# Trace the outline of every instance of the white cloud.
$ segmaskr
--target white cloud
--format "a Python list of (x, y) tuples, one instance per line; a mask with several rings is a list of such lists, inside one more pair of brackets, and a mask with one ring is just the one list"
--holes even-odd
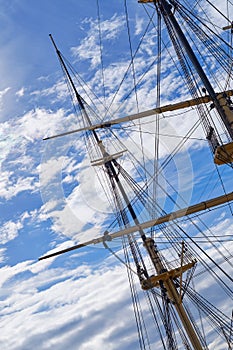
[(5, 261), (5, 257), (7, 256), (5, 256), (6, 250), (6, 248), (0, 248), (0, 263), (3, 263)]
[[(135, 321), (130, 317), (120, 321), (121, 310), (120, 305), (125, 305), (129, 300), (129, 292), (127, 284), (122, 284), (126, 276), (121, 267), (107, 268), (103, 265), (102, 270), (95, 271), (84, 265), (67, 270), (62, 268), (48, 269), (44, 265), (41, 270), (33, 267), (43, 262), (32, 263), (26, 262), (15, 267), (6, 267), (0, 273), (8, 276), (1, 288), (1, 295), (7, 290), (8, 296), (4, 301), (9, 307), (0, 311), (3, 323), (2, 336), (4, 340), (1, 344), (1, 349), (26, 349), (33, 343), (35, 349), (49, 349), (52, 345), (60, 349), (66, 344), (69, 349), (77, 349), (77, 343), (74, 339), (79, 338), (79, 349), (86, 349), (88, 345), (92, 348), (96, 348), (100, 344), (110, 349), (118, 349), (119, 344), (127, 344), (127, 340), (121, 339), (115, 346), (111, 345), (111, 334), (123, 330), (125, 326)], [(92, 329), (92, 335), (91, 340), (89, 335)], [(110, 312), (113, 317), (108, 317)], [(12, 331), (15, 336), (11, 337)], [(29, 271), (34, 271), (30, 275)], [(66, 301), (63, 300), (66, 295)], [(40, 338), (40, 342), (36, 341)]]
[[(65, 346), (72, 350), (77, 350), (77, 341), (79, 341), (79, 349), (84, 350), (100, 347), (115, 350), (120, 349), (134, 349), (137, 344), (137, 335), (130, 295), (125, 268), (123, 265), (113, 267), (109, 262), (115, 262), (111, 255), (110, 259), (102, 260), (101, 265), (92, 266), (88, 264), (77, 262), (77, 256), (75, 265), (68, 264), (69, 268), (65, 267), (52, 267), (54, 258), (39, 262), (27, 261), (11, 267), (5, 267), (0, 270), (1, 296), (0, 308), (2, 324), (1, 337), (5, 341), (1, 343), (2, 350), (21, 350), (31, 347), (44, 350), (54, 347), (60, 350)], [(206, 276), (202, 276), (203, 289), (206, 288)], [(67, 243), (60, 245), (60, 249), (65, 248), (69, 245)], [(213, 280), (209, 280), (208, 285), (213, 287)], [(86, 260), (88, 256), (83, 256), (81, 260)], [(127, 317), (122, 317), (122, 309)], [(149, 314), (147, 309), (146, 320)], [(71, 255), (68, 260), (73, 260)], [(146, 308), (146, 303), (141, 306)], [(215, 349), (213, 344), (210, 348)], [(160, 349), (158, 343), (156, 348)]]
[(45, 186), (52, 181), (58, 175), (60, 178), (60, 182), (61, 180), (61, 174), (63, 169), (69, 162), (69, 158), (64, 156), (62, 156), (58, 158), (52, 158), (43, 163), (39, 166), (40, 168), (40, 185), (41, 187)]
[(62, 120), (65, 119), (65, 112), (61, 109), (55, 112), (48, 110), (37, 108), (28, 112), (20, 118), (14, 121), (15, 125), (14, 129), (17, 130), (17, 134), (21, 136), (27, 137), (29, 140), (42, 139), (47, 136), (51, 132), (55, 132), (61, 129)]
[[(89, 166), (89, 160), (85, 158), (77, 164), (74, 160), (70, 160), (66, 157), (52, 158), (43, 163), (40, 177), (41, 193), (45, 204), (41, 209), (38, 219), (45, 220), (49, 217), (53, 220), (52, 228), (55, 232), (60, 233), (75, 240), (81, 241), (90, 239), (99, 235), (103, 230), (103, 224), (109, 212), (109, 203), (105, 197), (104, 193), (93, 168)], [(78, 170), (77, 174), (73, 176), (73, 180), (78, 183), (70, 193), (65, 195), (63, 187), (66, 182), (67, 178), (66, 174)], [(63, 181), (61, 175), (63, 171), (65, 176)]]
[(16, 96), (21, 97), (23, 97), (25, 93), (25, 89), (23, 86), (21, 89), (16, 92)]
[(12, 172), (3, 172), (3, 177), (0, 181), (0, 197), (4, 198), (4, 199), (8, 200), (16, 196), (21, 192), (26, 191), (33, 191), (37, 188), (39, 184), (40, 183), (36, 182), (35, 178), (30, 176), (28, 177), (18, 177), (16, 181), (15, 181), (11, 179), (12, 175)]
[[(38, 174), (39, 168), (38, 163), (43, 153), (43, 160), (50, 151), (51, 145), (42, 140), (45, 136), (58, 133), (67, 128), (72, 128), (74, 117), (72, 114), (66, 118), (63, 109), (53, 112), (38, 108), (38, 109), (29, 111), (22, 116), (0, 124), (1, 135), (5, 135), (0, 140), (0, 158), (1, 164), (0, 197), (4, 198), (8, 200), (16, 196), (23, 191), (35, 191), (38, 187)], [(51, 178), (56, 173), (55, 160), (50, 168)], [(50, 180), (48, 168), (45, 163), (43, 169), (47, 168), (46, 175), (49, 182)], [(66, 153), (66, 145), (64, 148)], [(43, 148), (41, 147), (43, 141)]]
[(18, 222), (8, 221), (3, 224), (0, 229), (0, 244), (5, 244), (10, 241), (17, 237), (20, 229), (24, 226), (22, 224), (19, 220)]
[(10, 89), (10, 87), (9, 87), (5, 88), (5, 89), (0, 91), (0, 110), (1, 110), (3, 106), (2, 107), (3, 101), (3, 99), (4, 97)]
[(64, 100), (68, 97), (69, 97), (69, 93), (67, 88), (67, 84), (63, 80), (57, 82), (53, 85), (47, 88), (40, 90), (36, 90), (32, 92), (31, 91), (31, 96), (40, 97), (49, 96), (51, 105), (54, 104), (59, 101)]
[(143, 30), (144, 20), (143, 18), (137, 17), (136, 16), (135, 27), (135, 35), (137, 35), (141, 34)]
[[(87, 33), (87, 36), (81, 41), (80, 45), (71, 49), (72, 54), (76, 57), (81, 60), (90, 60), (92, 69), (100, 64), (100, 56), (99, 37), (98, 22), (91, 20), (86, 20), (82, 23), (91, 26)], [(101, 22), (101, 27), (102, 37), (104, 41), (111, 41), (115, 39), (119, 34), (122, 29), (123, 19), (124, 18), (114, 15), (110, 20), (106, 20)]]

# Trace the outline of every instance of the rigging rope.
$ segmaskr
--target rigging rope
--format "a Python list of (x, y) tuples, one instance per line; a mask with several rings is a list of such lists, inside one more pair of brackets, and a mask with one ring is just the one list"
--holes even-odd
[(101, 63), (101, 67), (102, 83), (103, 87), (104, 101), (105, 102), (104, 104), (106, 107), (106, 99), (105, 82), (104, 69), (103, 58), (102, 41), (101, 23), (100, 16), (100, 11), (99, 0), (95, 0), (97, 1), (97, 14), (98, 22), (99, 40), (100, 57)]

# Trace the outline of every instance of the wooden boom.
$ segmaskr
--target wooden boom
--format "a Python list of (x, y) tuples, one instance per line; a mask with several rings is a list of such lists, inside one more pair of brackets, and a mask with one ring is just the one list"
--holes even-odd
[(128, 235), (138, 231), (162, 224), (163, 223), (175, 220), (175, 219), (179, 218), (198, 212), (229, 202), (233, 200), (233, 192), (229, 193), (197, 204), (184, 208), (174, 212), (172, 212), (159, 218), (147, 221), (138, 225), (131, 226), (123, 230), (118, 231), (111, 234), (107, 232), (102, 236), (91, 240), (60, 251), (55, 252), (39, 258), (41, 260), (56, 256), (67, 252), (87, 246), (94, 244), (101, 243), (107, 241), (111, 241), (112, 239), (120, 237), (124, 235)]
[[(106, 128), (118, 124), (139, 119), (157, 114), (161, 114), (166, 112), (173, 111), (185, 108), (190, 107), (204, 103), (208, 103), (211, 101), (211, 97), (208, 95), (205, 96), (173, 104), (171, 104), (156, 108), (120, 118), (115, 119), (101, 123), (81, 128), (62, 133), (57, 135), (51, 136), (44, 138), (44, 140), (47, 140), (55, 138), (72, 134), (78, 132), (85, 131), (89, 130), (89, 131), (101, 128)], [(223, 91), (228, 96), (233, 96), (233, 90)], [(217, 97), (223, 93), (216, 93)]]

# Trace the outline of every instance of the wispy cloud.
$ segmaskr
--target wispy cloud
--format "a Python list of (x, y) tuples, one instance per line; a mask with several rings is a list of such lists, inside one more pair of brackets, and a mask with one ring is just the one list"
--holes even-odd
[[(127, 323), (127, 329), (134, 320), (128, 320), (116, 322), (120, 318), (121, 312), (119, 306), (125, 305), (129, 296), (127, 288), (122, 286), (125, 276), (121, 268), (104, 268), (100, 270), (94, 270), (87, 265), (77, 266), (68, 270), (63, 268), (48, 269), (48, 265), (42, 265), (43, 269), (36, 268), (43, 262), (35, 263), (26, 262), (12, 267), (8, 267), (2, 272), (6, 277), (2, 279), (1, 293), (4, 298), (4, 302), (8, 305), (7, 309), (2, 309), (1, 316), (5, 326), (2, 331), (2, 337), (4, 338), (3, 349), (24, 349), (33, 344), (37, 348), (48, 349), (52, 343), (62, 349), (65, 343), (71, 349), (76, 349), (78, 339), (80, 350), (92, 347), (98, 348), (99, 345), (106, 346), (111, 349), (117, 349), (120, 344), (112, 345), (111, 341), (112, 333), (122, 332)], [(127, 338), (119, 340), (122, 346), (126, 344), (130, 334)], [(108, 317), (110, 310), (113, 317)], [(15, 337), (8, 336), (15, 333)], [(66, 300), (64, 303), (64, 295), (66, 295)], [(56, 323), (56, 331), (53, 327)], [(41, 339), (38, 345), (37, 339)], [(8, 296), (4, 295), (6, 291)], [(85, 325), (88, 320), (88, 326)]]
[(21, 97), (23, 97), (25, 93), (25, 89), (23, 86), (21, 89), (16, 92), (16, 96)]
[[(98, 21), (96, 21), (91, 19), (87, 19), (83, 21), (83, 26), (89, 26), (89, 30), (87, 31), (87, 35), (81, 42), (79, 46), (71, 48), (71, 51), (74, 56), (75, 57), (80, 60), (86, 60), (90, 61), (91, 68), (96, 68), (100, 63), (100, 57), (99, 36)], [(120, 33), (122, 29), (123, 21), (123, 17), (115, 15), (112, 18), (101, 22), (101, 30), (102, 40), (106, 42), (107, 41), (114, 40)]]

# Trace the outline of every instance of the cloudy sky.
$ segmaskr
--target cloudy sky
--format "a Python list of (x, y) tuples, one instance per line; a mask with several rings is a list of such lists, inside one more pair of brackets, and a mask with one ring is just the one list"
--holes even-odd
[[(132, 307), (126, 269), (115, 257), (101, 246), (91, 247), (39, 262), (39, 257), (51, 251), (65, 248), (101, 235), (114, 219), (111, 213), (111, 207), (98, 182), (98, 171), (90, 166), (90, 159), (86, 154), (83, 135), (77, 134), (43, 142), (43, 138), (78, 128), (79, 117), (75, 113), (49, 34), (53, 35), (59, 48), (78, 73), (80, 94), (94, 107), (98, 108), (99, 120), (120, 117), (137, 112), (136, 101), (142, 111), (156, 106), (156, 84), (152, 79), (157, 72), (154, 63), (156, 32), (151, 28), (135, 58), (134, 68), (139, 82), (137, 100), (132, 93), (133, 89), (132, 65), (122, 85), (121, 82), (129, 66), (130, 56), (124, 1), (50, 0), (33, 1), (25, 0), (0, 1), (1, 52), (0, 69), (0, 164), (1, 168), (0, 189), (0, 328), (0, 348), (9, 350), (55, 349), (138, 349), (137, 333)], [(170, 211), (232, 191), (230, 167), (215, 168), (200, 124), (191, 139), (162, 172), (159, 180), (163, 189), (159, 193), (159, 203), (164, 210)], [(163, 162), (175, 150), (180, 140), (197, 121), (195, 112), (188, 111), (165, 115), (160, 127), (161, 135), (160, 155)], [(130, 131), (114, 129), (123, 138), (120, 146), (111, 141), (108, 147), (116, 152), (128, 148), (141, 163), (145, 155), (148, 161), (148, 177), (151, 173), (154, 155), (149, 137), (151, 130), (151, 118), (143, 125), (145, 133), (142, 140), (136, 131), (137, 123), (130, 126)], [(163, 105), (190, 98), (167, 53), (163, 58), (165, 64), (162, 69), (163, 81), (161, 92)], [(127, 4), (134, 53), (147, 24), (146, 13), (136, 0), (129, 0)], [(231, 207), (208, 213), (205, 223), (214, 230), (215, 235), (232, 235)], [(213, 285), (213, 279), (205, 283), (199, 276), (200, 289), (207, 293), (207, 287)], [(134, 171), (130, 162), (124, 159), (124, 166), (132, 175)], [(228, 299), (224, 297), (219, 303), (227, 311)], [(215, 253), (206, 242), (203, 246), (211, 256)], [(166, 192), (172, 193), (175, 204), (167, 199)], [(216, 1), (225, 11), (227, 1)], [(232, 251), (232, 245), (227, 242), (227, 255)], [(145, 153), (141, 154), (139, 144), (145, 146)], [(226, 255), (226, 247), (222, 246), (220, 252)], [(99, 48), (100, 39), (99, 24), (103, 50)], [(146, 79), (141, 78), (148, 66)], [(112, 103), (106, 116), (106, 106)], [(217, 349), (217, 344), (213, 344), (211, 349)], [(91, 161), (97, 156), (92, 152)], [(115, 246), (120, 250), (118, 241)], [(217, 14), (210, 12), (210, 17)], [(83, 79), (88, 85), (83, 86)]]

